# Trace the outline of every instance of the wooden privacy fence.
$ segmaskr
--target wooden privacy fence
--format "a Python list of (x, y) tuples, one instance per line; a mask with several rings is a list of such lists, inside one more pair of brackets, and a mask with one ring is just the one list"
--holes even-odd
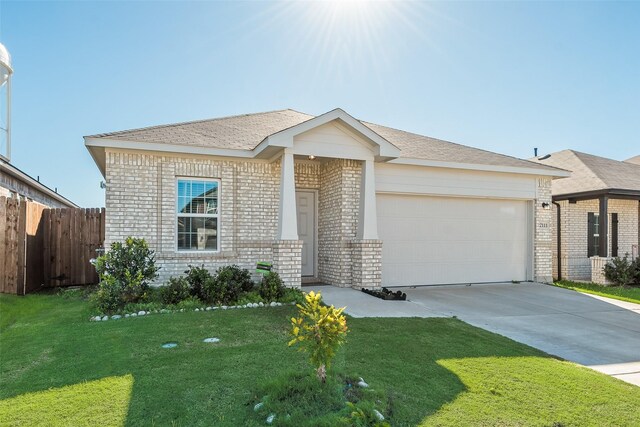
[(89, 260), (96, 257), (96, 249), (102, 248), (104, 240), (104, 224), (105, 210), (75, 208), (51, 209), (37, 203), (22, 201), (12, 198), (0, 197), (0, 292), (22, 295), (46, 287), (93, 284), (98, 282), (97, 275)]

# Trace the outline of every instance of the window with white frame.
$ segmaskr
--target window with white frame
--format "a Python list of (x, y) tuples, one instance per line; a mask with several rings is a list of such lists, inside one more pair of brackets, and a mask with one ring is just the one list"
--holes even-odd
[(178, 178), (177, 183), (177, 249), (191, 251), (219, 251), (219, 180), (200, 179)]

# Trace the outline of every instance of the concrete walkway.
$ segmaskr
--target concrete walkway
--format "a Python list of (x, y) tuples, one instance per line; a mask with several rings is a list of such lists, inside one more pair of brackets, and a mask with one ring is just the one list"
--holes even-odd
[(395, 288), (407, 293), (408, 302), (384, 301), (352, 289), (329, 286), (311, 286), (304, 289), (321, 291), (325, 302), (339, 307), (346, 306), (346, 312), (353, 317), (448, 317), (455, 316), (468, 323), (502, 335), (560, 357), (589, 367), (620, 379), (640, 386), (640, 305), (581, 293), (548, 285), (533, 283), (511, 284), (513, 283), (465, 286), (447, 286), (408, 288)]

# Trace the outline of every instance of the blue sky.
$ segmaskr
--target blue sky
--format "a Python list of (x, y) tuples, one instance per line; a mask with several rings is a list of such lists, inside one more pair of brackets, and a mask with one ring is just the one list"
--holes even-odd
[(288, 108), (319, 115), (338, 106), (364, 120), (519, 157), (530, 157), (537, 146), (542, 154), (568, 148), (622, 160), (640, 152), (640, 2), (347, 2), (43, 2), (0, 2), (0, 39), (14, 57), (12, 162), (83, 207), (104, 206), (104, 191), (99, 188), (100, 174), (83, 144), (82, 135), (174, 122)]

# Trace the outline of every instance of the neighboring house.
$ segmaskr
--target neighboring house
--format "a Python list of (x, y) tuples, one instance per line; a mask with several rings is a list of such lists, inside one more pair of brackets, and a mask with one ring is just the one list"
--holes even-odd
[(16, 167), (10, 163), (0, 158), (0, 197), (13, 197), (36, 202), (52, 208), (65, 208), (76, 207), (78, 206), (53, 190), (41, 183)]
[(570, 175), (564, 170), (361, 121), (338, 109), (317, 116), (286, 110), (151, 127), (84, 137), (85, 143), (106, 180), (106, 245), (131, 235), (145, 238), (156, 252), (162, 280), (183, 273), (188, 264), (213, 267), (235, 263), (254, 271), (257, 261), (271, 261), (288, 286), (299, 286), (301, 282), (316, 281), (339, 286), (363, 287), (528, 280), (550, 281), (552, 276), (551, 179)]
[(625, 160), (625, 162), (632, 163), (640, 165), (640, 155), (636, 156), (635, 156), (629, 159)]
[(544, 157), (540, 160), (534, 159), (540, 163), (572, 171), (571, 177), (553, 181), (552, 189), (554, 204), (553, 210), (558, 220), (553, 222), (554, 248), (554, 277), (572, 280), (592, 280), (603, 284), (602, 267), (609, 257), (632, 255), (636, 255), (639, 242), (640, 178), (640, 165), (633, 162), (636, 157), (623, 162), (570, 150), (565, 150)]

